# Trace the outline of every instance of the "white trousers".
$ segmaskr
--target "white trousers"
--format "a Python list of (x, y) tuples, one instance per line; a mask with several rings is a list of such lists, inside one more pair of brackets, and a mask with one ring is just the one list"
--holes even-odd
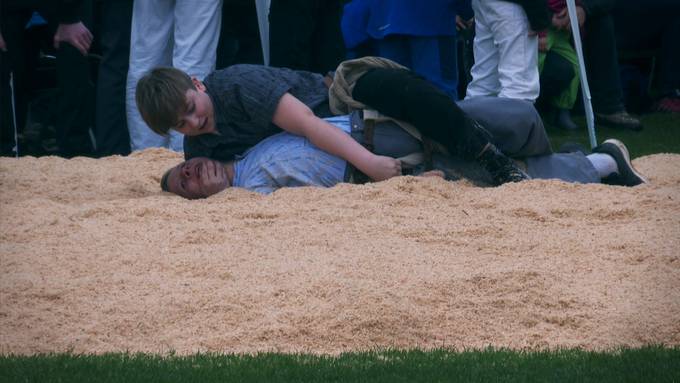
[(540, 91), (538, 64), (538, 36), (529, 36), (530, 27), (526, 14), (521, 6), (514, 3), (498, 0), (472, 0), (472, 6), (475, 17), (475, 34), (473, 49), (475, 62), (471, 70), (472, 80), (468, 86), (466, 93), (466, 98), (482, 96), (496, 96), (500, 97), (526, 100), (534, 103)]
[(153, 132), (142, 119), (135, 101), (135, 91), (138, 80), (156, 66), (170, 66), (183, 70), (191, 76), (202, 79), (215, 69), (216, 53), (220, 30), (222, 0), (135, 0), (133, 10), (129, 68), (127, 81), (126, 100), (127, 118), (132, 151), (153, 147), (164, 147), (177, 151), (183, 151), (183, 135), (171, 130), (169, 137), (163, 137)]

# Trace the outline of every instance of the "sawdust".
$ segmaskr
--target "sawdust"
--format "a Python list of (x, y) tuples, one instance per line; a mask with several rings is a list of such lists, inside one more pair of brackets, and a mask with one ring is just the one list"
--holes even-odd
[(181, 160), (177, 154), (155, 148), (130, 156), (99, 159), (0, 158), (0, 353), (143, 351), (189, 353), (200, 351), (233, 352), (267, 351), (329, 353), (387, 347), (462, 348), (489, 346), (534, 349), (566, 347), (593, 349), (654, 344), (680, 345), (680, 155), (660, 154), (637, 159), (634, 163), (652, 184), (631, 188), (535, 181), (482, 189), (465, 182), (448, 183), (440, 179), (403, 177), (377, 184), (281, 190), (267, 197), (234, 189), (201, 201), (188, 201), (159, 191), (158, 182), (163, 170)]

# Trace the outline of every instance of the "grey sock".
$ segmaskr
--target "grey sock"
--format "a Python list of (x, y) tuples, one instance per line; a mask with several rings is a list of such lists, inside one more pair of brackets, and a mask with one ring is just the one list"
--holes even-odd
[(592, 164), (598, 173), (601, 179), (606, 177), (613, 173), (618, 172), (618, 167), (616, 162), (614, 158), (608, 154), (600, 153), (593, 153), (586, 156), (586, 157)]

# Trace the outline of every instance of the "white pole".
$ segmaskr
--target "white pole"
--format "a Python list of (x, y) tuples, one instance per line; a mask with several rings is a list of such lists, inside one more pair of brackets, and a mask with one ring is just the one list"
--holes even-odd
[(597, 144), (594, 122), (594, 115), (592, 105), (590, 92), (587, 78), (582, 46), (576, 8), (575, 0), (566, 0), (574, 42), (579, 64), (581, 85), (586, 118), (587, 126), (591, 148), (594, 148)]
[(10, 72), (9, 76), (9, 82), (11, 95), (12, 115), (13, 118), (14, 136), (15, 145), (13, 149), (15, 153), (15, 157), (18, 158), (19, 156), (18, 133), (16, 117), (16, 112), (15, 97), (13, 77), (13, 72)]
[(269, 11), (271, 0), (255, 0), (258, 22), (260, 36), (263, 55), (264, 65), (269, 66), (270, 59), (269, 40), (269, 23), (268, 19)]

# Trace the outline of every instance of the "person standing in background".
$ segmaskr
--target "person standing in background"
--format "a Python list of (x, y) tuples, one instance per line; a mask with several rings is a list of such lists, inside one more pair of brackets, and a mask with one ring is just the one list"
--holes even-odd
[(102, 52), (102, 59), (99, 66), (96, 94), (96, 108), (94, 133), (96, 142), (96, 152), (99, 157), (114, 155), (126, 155), (130, 153), (130, 140), (125, 111), (125, 96), (130, 50), (130, 37), (133, 0), (101, 0), (100, 5), (100, 44)]
[[(613, 18), (611, 13), (616, 3), (616, 0), (581, 0), (581, 4), (576, 6), (578, 24), (584, 28), (584, 33), (582, 37), (587, 75), (591, 93), (596, 122), (602, 125), (621, 129), (640, 130), (644, 127), (639, 119), (630, 115), (626, 110), (623, 100), (623, 93), (618, 62), (618, 55)], [(560, 13), (553, 15), (552, 23), (557, 29), (570, 30), (570, 18), (566, 9)]]
[(340, 28), (342, 5), (340, 0), (272, 0), (269, 14), (270, 28), (270, 65), (275, 66), (324, 74), (335, 69), (340, 62), (345, 59), (345, 51)]
[(145, 124), (140, 115), (135, 100), (135, 91), (138, 80), (155, 66), (172, 66), (182, 70), (201, 80), (215, 69), (217, 47), (220, 29), (222, 0), (135, 0), (133, 7), (129, 67), (126, 94), (127, 117), (132, 151), (153, 147), (164, 147), (177, 151), (183, 151), (183, 135), (173, 131), (167, 138), (156, 134)]
[[(26, 120), (26, 107), (28, 100), (25, 90), (30, 78), (25, 73), (25, 58), (26, 47), (23, 40), (23, 33), (29, 20), (36, 11), (47, 21), (52, 38), (52, 44), (56, 50), (56, 67), (58, 95), (56, 101), (55, 125), (58, 154), (67, 158), (80, 155), (92, 155), (93, 147), (89, 132), (91, 124), (91, 109), (88, 101), (92, 99), (92, 87), (87, 56), (92, 44), (93, 36), (91, 32), (92, 0), (3, 0), (0, 4), (0, 48), (8, 58), (2, 60), (2, 88), (8, 87), (10, 70), (13, 75), (17, 114), (17, 131), (21, 131)], [(9, 94), (8, 89), (3, 89), (3, 94)]]
[(475, 62), (472, 68), (472, 80), (467, 89), (466, 98), (485, 96), (494, 96), (525, 100), (533, 103), (539, 95), (540, 88), (538, 64), (538, 42), (537, 33), (547, 28), (551, 24), (545, 0), (471, 0), (475, 18), (474, 58)]
[(368, 34), (373, 38), (376, 55), (390, 59), (408, 67), (434, 84), (454, 100), (458, 99), (457, 89), (458, 79), (456, 32), (456, 16), (459, 12), (458, 4), (468, 4), (463, 18), (467, 20), (472, 14), (468, 1), (448, 0), (429, 0), (427, 6), (410, 0), (370, 0), (370, 14), (367, 27)]

